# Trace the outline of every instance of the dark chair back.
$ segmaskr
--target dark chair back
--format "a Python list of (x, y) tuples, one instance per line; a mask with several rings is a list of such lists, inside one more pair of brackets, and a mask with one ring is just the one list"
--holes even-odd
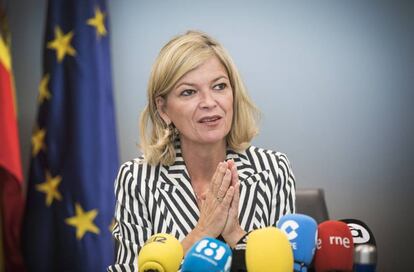
[(310, 188), (306, 189), (296, 189), (296, 213), (304, 214), (310, 216), (316, 220), (318, 224), (324, 221), (329, 220), (329, 216), (327, 206), (325, 201), (324, 190), (320, 188)]

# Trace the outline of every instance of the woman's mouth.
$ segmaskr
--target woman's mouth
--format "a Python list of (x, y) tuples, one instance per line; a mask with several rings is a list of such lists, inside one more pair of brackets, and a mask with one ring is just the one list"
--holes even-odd
[(215, 115), (213, 116), (207, 116), (200, 119), (199, 120), (198, 122), (200, 123), (207, 124), (212, 124), (216, 122), (221, 119), (221, 116)]

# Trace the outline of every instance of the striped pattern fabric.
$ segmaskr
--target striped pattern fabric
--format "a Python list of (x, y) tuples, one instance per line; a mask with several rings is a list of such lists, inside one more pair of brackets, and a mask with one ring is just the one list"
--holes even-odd
[[(180, 242), (195, 227), (199, 218), (199, 211), (189, 175), (184, 162), (179, 145), (176, 145), (176, 162), (171, 166), (152, 166), (146, 163), (142, 157), (125, 163), (121, 166), (115, 185), (116, 203), (115, 217), (116, 221), (113, 231), (113, 235), (117, 243), (116, 263), (108, 268), (108, 271), (137, 271), (137, 257), (139, 250), (150, 236), (157, 233), (168, 233), (174, 235)], [(279, 218), (285, 214), (295, 213), (295, 180), (288, 160), (285, 154), (251, 146), (243, 152), (239, 153), (227, 149), (227, 160), (231, 159), (235, 162), (239, 174), (240, 186), (239, 218), (241, 226), (246, 232), (268, 226), (275, 226)]]

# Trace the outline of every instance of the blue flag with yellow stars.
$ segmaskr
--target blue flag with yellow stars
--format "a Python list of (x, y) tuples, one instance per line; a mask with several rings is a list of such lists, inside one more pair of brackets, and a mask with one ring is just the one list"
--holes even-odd
[(103, 0), (49, 0), (48, 5), (43, 56), (43, 72), (38, 89), (38, 112), (31, 138), (31, 155), (26, 207), (23, 230), (23, 243), (25, 263), (28, 271), (104, 271), (114, 260), (114, 246), (111, 234), (111, 228), (115, 201), (113, 191), (113, 186), (118, 166), (118, 156), (112, 87), (107, 5)]

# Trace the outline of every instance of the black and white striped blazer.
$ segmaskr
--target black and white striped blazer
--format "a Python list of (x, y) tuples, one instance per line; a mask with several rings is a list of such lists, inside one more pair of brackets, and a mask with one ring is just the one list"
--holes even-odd
[[(136, 271), (137, 257), (139, 250), (150, 236), (157, 233), (168, 233), (174, 235), (180, 242), (195, 226), (199, 218), (199, 210), (189, 175), (182, 156), (180, 147), (176, 146), (176, 162), (170, 166), (159, 165), (155, 166), (148, 165), (142, 157), (125, 163), (121, 166), (115, 183), (116, 205), (115, 215), (116, 223), (112, 233), (117, 244), (116, 263), (108, 268), (108, 271)], [(243, 152), (239, 153), (227, 149), (227, 159), (233, 159), (237, 167), (240, 183), (239, 219), (241, 227), (246, 231), (269, 226), (275, 226), (281, 215), (295, 212), (295, 180), (288, 160), (285, 154), (251, 146)]]

